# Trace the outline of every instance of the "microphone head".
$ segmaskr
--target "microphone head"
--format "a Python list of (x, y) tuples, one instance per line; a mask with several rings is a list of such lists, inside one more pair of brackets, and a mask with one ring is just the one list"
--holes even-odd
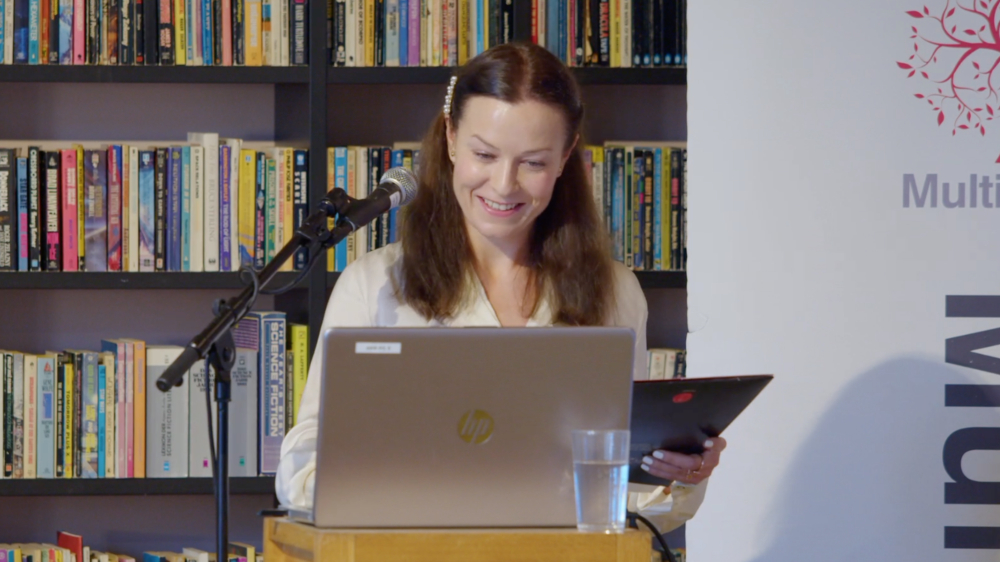
[(385, 172), (380, 180), (380, 185), (389, 184), (398, 187), (399, 199), (398, 204), (393, 196), (393, 208), (406, 205), (413, 200), (417, 192), (419, 183), (413, 172), (407, 168), (403, 167), (394, 167)]

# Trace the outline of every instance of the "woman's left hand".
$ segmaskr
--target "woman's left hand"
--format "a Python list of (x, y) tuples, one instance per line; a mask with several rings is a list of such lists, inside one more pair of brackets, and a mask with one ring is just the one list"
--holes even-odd
[(696, 485), (708, 478), (719, 464), (720, 456), (727, 444), (724, 438), (718, 437), (708, 439), (705, 443), (705, 451), (701, 454), (688, 455), (674, 452), (659, 450), (643, 458), (642, 469), (655, 476), (687, 484)]

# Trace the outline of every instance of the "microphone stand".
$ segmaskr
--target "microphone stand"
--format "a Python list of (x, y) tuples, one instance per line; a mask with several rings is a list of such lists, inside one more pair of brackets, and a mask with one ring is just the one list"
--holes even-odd
[[(196, 361), (206, 358), (215, 370), (215, 397), (217, 404), (218, 442), (213, 474), (217, 524), (217, 562), (228, 561), (228, 524), (229, 490), (228, 462), (229, 426), (228, 407), (231, 395), (231, 371), (236, 359), (236, 351), (232, 333), (233, 326), (250, 311), (261, 289), (271, 281), (283, 263), (292, 258), (296, 252), (303, 248), (307, 249), (308, 261), (300, 274), (300, 278), (309, 271), (322, 250), (336, 245), (357, 227), (345, 217), (353, 205), (363, 204), (362, 200), (351, 198), (342, 188), (335, 188), (320, 201), (319, 209), (312, 213), (294, 233), (292, 238), (259, 273), (250, 268), (253, 284), (247, 287), (237, 296), (226, 301), (219, 299), (213, 307), (214, 320), (186, 346), (183, 352), (158, 378), (156, 385), (159, 390), (165, 392), (182, 384), (184, 376)], [(328, 219), (336, 217), (337, 221), (332, 231), (327, 227)], [(206, 371), (206, 393), (211, 375)]]

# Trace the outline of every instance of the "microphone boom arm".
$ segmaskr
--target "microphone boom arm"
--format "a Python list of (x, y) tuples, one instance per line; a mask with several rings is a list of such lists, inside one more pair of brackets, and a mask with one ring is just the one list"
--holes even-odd
[[(198, 361), (206, 357), (211, 346), (249, 312), (255, 301), (260, 288), (267, 286), (279, 270), (283, 263), (292, 258), (300, 248), (306, 248), (310, 257), (325, 249), (334, 246), (356, 229), (355, 225), (343, 219), (353, 205), (359, 204), (359, 200), (351, 197), (341, 188), (335, 188), (320, 201), (319, 208), (306, 218), (301, 226), (295, 230), (292, 238), (258, 274), (259, 284), (246, 287), (238, 296), (232, 298), (219, 310), (212, 322), (187, 345), (182, 353), (161, 375), (156, 382), (157, 388), (164, 392), (181, 384), (185, 373)], [(328, 218), (340, 217), (332, 231), (327, 226)], [(311, 265), (311, 258), (307, 263)]]

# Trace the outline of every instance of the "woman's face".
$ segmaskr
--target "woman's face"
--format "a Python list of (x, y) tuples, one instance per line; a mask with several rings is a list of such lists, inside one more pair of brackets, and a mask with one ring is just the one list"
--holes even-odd
[(477, 234), (498, 244), (526, 244), (534, 221), (547, 207), (551, 199), (555, 182), (560, 174), (572, 147), (565, 146), (567, 124), (562, 113), (554, 107), (535, 101), (527, 101), (511, 104), (491, 97), (475, 96), (467, 100), (457, 129), (448, 124), (449, 153), (454, 165), (453, 188), (471, 235)]

